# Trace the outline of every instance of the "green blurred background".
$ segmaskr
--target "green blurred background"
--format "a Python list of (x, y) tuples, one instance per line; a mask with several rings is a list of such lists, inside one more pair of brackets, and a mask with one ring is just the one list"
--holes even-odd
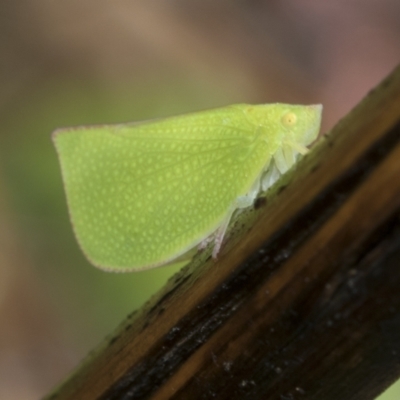
[[(324, 104), (323, 132), (327, 130), (400, 62), (400, 2), (396, 0), (363, 0), (324, 2), (313, 0), (296, 1), (172, 0), (105, 1), (97, 0), (2, 0), (0, 7), (0, 342), (0, 399), (34, 399), (43, 395), (68, 374), (86, 354), (119, 324), (127, 314), (141, 305), (176, 271), (170, 267), (125, 275), (105, 273), (90, 266), (79, 250), (71, 231), (57, 159), (50, 137), (51, 130), (63, 126), (131, 121), (159, 117), (240, 102), (260, 103), (275, 102), (310, 103), (320, 102)], [(400, 399), (400, 391), (393, 388), (382, 399)]]

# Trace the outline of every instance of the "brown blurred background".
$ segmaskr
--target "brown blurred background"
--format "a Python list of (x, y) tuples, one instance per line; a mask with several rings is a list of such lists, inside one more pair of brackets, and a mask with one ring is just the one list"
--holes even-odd
[[(158, 117), (241, 102), (258, 103), (277, 102), (324, 103), (323, 131), (328, 130), (400, 62), (400, 2), (396, 0), (362, 0), (326, 2), (314, 0), (248, 0), (130, 0), (3, 0), (0, 6), (0, 399), (34, 399), (43, 395), (67, 375), (85, 354), (117, 326), (127, 313), (138, 307), (158, 289), (175, 270), (169, 267), (126, 275), (108, 274), (91, 267), (83, 257), (71, 232), (56, 155), (50, 139), (50, 132), (57, 127), (81, 124), (120, 122)], [(381, 399), (399, 399), (400, 392), (394, 388)]]

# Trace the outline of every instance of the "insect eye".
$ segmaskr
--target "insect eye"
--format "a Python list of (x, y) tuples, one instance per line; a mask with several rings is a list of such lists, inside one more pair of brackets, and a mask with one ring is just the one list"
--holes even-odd
[(282, 118), (282, 122), (286, 127), (290, 127), (295, 125), (297, 121), (297, 117), (295, 113), (289, 112), (290, 113), (286, 113)]

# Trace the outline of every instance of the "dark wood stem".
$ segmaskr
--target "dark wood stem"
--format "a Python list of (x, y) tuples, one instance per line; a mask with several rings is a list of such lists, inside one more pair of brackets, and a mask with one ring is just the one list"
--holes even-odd
[(166, 287), (144, 307), (126, 320), (113, 336), (103, 343), (49, 399), (129, 399), (142, 400), (251, 399), (372, 400), (400, 376), (400, 68), (398, 68), (330, 132), (267, 197), (267, 201), (258, 201), (256, 209), (240, 214), (231, 226), (229, 238), (217, 262), (211, 260), (207, 251), (197, 256), (193, 262), (170, 280)]

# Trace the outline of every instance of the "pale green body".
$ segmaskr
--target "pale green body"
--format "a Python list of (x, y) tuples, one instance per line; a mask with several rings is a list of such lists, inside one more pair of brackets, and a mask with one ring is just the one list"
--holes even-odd
[(223, 108), (141, 123), (82, 127), (59, 130), (53, 136), (60, 158), (70, 214), (79, 243), (89, 260), (95, 265), (108, 270), (119, 271), (144, 269), (166, 264), (184, 254), (214, 234), (215, 245), (214, 257), (218, 251), (231, 215), (238, 208), (250, 206), (261, 189), (267, 189), (283, 173), (295, 163), (297, 154), (316, 139), (320, 127), (321, 106), (297, 106), (281, 104), (263, 105), (234, 105)]

